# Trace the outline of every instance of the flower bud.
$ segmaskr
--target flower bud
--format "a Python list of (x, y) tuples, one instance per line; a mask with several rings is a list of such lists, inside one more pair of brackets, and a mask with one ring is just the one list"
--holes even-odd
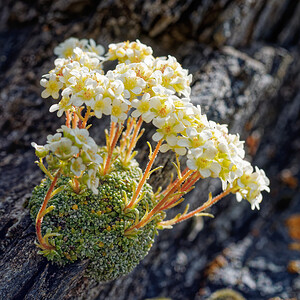
[(42, 158), (46, 157), (49, 151), (50, 150), (47, 150), (44, 146), (38, 145), (34, 142), (33, 143), (32, 141), (31, 146), (35, 148), (35, 152), (36, 156), (42, 159)]

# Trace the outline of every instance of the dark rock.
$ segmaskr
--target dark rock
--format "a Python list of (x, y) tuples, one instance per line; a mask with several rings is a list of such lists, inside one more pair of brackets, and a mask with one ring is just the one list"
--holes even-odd
[[(0, 19), (0, 197), (0, 299), (142, 299), (154, 297), (166, 297), (174, 299), (204, 299), (220, 288), (231, 288), (239, 292), (247, 299), (290, 298), (300, 296), (298, 275), (286, 272), (289, 261), (297, 258), (299, 252), (289, 249), (289, 244), (296, 242), (289, 235), (284, 221), (299, 210), (299, 191), (282, 180), (282, 171), (287, 170), (299, 181), (300, 160), (299, 119), (300, 112), (299, 75), (299, 2), (294, 0), (276, 1), (221, 0), (215, 1), (121, 1), (117, 0), (101, 1), (50, 1), (46, 0), (14, 1), (1, 2)], [(249, 145), (249, 159), (264, 169), (271, 180), (271, 194), (266, 196), (259, 212), (252, 212), (247, 201), (237, 204), (235, 199), (228, 198), (211, 209), (217, 218), (210, 220), (196, 219), (178, 225), (171, 230), (161, 232), (149, 254), (130, 275), (102, 285), (83, 277), (86, 262), (60, 267), (51, 264), (36, 253), (34, 228), (25, 207), (33, 188), (43, 177), (34, 162), (35, 156), (30, 142), (44, 143), (47, 135), (54, 132), (60, 123), (55, 115), (48, 112), (51, 102), (40, 99), (39, 77), (50, 69), (54, 60), (53, 49), (57, 44), (70, 36), (95, 39), (106, 46), (110, 43), (139, 38), (143, 42), (153, 46), (156, 56), (173, 54), (193, 75), (192, 101), (201, 106), (210, 118), (223, 123), (228, 121), (231, 132), (239, 132)], [(208, 192), (218, 193), (219, 182), (205, 181), (186, 197), (193, 207), (207, 199)], [(172, 155), (157, 159), (164, 167), (155, 177), (156, 185), (165, 184), (172, 169)], [(109, 122), (105, 119), (93, 125), (92, 131), (98, 143), (104, 142), (103, 130)], [(151, 128), (140, 143), (138, 159), (145, 162), (148, 152), (144, 140), (152, 134)]]

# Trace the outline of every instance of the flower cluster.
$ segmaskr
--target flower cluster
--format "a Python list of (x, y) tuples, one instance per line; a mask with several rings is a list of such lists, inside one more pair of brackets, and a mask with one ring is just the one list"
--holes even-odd
[(237, 200), (240, 201), (245, 197), (251, 204), (251, 208), (254, 209), (256, 208), (259, 209), (259, 204), (262, 200), (261, 191), (266, 191), (270, 192), (269, 186), (269, 181), (266, 176), (264, 171), (256, 167), (253, 173), (253, 167), (248, 163), (244, 163), (243, 174), (236, 179), (232, 184), (233, 188), (233, 192), (236, 193)]
[[(241, 192), (245, 187), (241, 183), (239, 192), (236, 186), (244, 175), (249, 173), (249, 165), (244, 159), (243, 143), (239, 139), (238, 135), (229, 134), (226, 125), (221, 125), (207, 120), (206, 116), (201, 114), (201, 109), (192, 104), (189, 97), (192, 77), (172, 56), (155, 58), (152, 54), (152, 49), (139, 41), (111, 44), (105, 58), (99, 55), (104, 54), (103, 47), (93, 41), (81, 40), (71, 38), (55, 48), (55, 54), (61, 56), (55, 62), (55, 68), (41, 80), (41, 85), (45, 87), (41, 97), (51, 96), (55, 99), (61, 96), (59, 103), (51, 106), (50, 111), (57, 111), (58, 117), (68, 112), (75, 113), (82, 119), (80, 113), (85, 106), (95, 117), (100, 118), (104, 115), (110, 115), (112, 122), (124, 123), (130, 110), (133, 118), (140, 118), (147, 123), (151, 122), (157, 129), (152, 139), (157, 142), (161, 140), (165, 142), (161, 146), (160, 151), (165, 152), (171, 149), (179, 155), (187, 155), (187, 166), (192, 170), (197, 170), (203, 178), (210, 177), (219, 177), (222, 181), (224, 189), (229, 187), (236, 192), (238, 198), (245, 197), (256, 208), (261, 200), (261, 193), (256, 194)], [(254, 184), (249, 184), (257, 191), (267, 190), (268, 180), (265, 175), (253, 176)], [(115, 69), (109, 71), (104, 75), (102, 65), (106, 60), (115, 60), (119, 62)]]
[(90, 137), (87, 129), (83, 129), (75, 128), (73, 129), (63, 125), (54, 135), (48, 135), (46, 145), (42, 146), (32, 143), (32, 145), (36, 150), (36, 155), (41, 159), (45, 158), (48, 164), (48, 168), (52, 171), (61, 170), (61, 173), (66, 176), (78, 180), (82, 183), (86, 184), (96, 195), (98, 191), (97, 189), (99, 182), (99, 178), (97, 177), (98, 167), (103, 161), (102, 157), (98, 154), (98, 147), (94, 140)]
[[(238, 201), (243, 198), (249, 201), (252, 209), (257, 208), (262, 200), (262, 191), (269, 191), (269, 181), (264, 172), (245, 160), (244, 142), (240, 140), (239, 135), (230, 134), (226, 125), (222, 125), (208, 120), (205, 114), (202, 114), (200, 106), (194, 106), (190, 99), (192, 75), (179, 64), (175, 57), (153, 57), (151, 47), (144, 45), (139, 41), (110, 44), (108, 53), (104, 56), (104, 48), (91, 40), (71, 38), (55, 48), (54, 52), (60, 57), (54, 61), (55, 68), (41, 78), (41, 85), (45, 88), (42, 94), (43, 98), (51, 97), (59, 101), (50, 107), (50, 112), (57, 112), (58, 117), (65, 115), (66, 123), (53, 135), (48, 136), (46, 146), (33, 145), (39, 158), (38, 164), (52, 182), (37, 219), (37, 234), (43, 249), (52, 249), (41, 235), (41, 220), (48, 211), (44, 211), (48, 201), (53, 193), (59, 193), (54, 188), (60, 174), (70, 179), (70, 184), (76, 194), (88, 189), (97, 194), (99, 190), (99, 182), (112, 172), (116, 163), (128, 168), (135, 154), (134, 147), (144, 131), (140, 129), (143, 122), (152, 123), (156, 129), (152, 139), (157, 143), (154, 151), (150, 148), (149, 162), (137, 185), (134, 185), (121, 201), (124, 213), (135, 214), (135, 209), (143, 199), (143, 190), (149, 177), (154, 170), (151, 169), (158, 152), (174, 151), (176, 155), (176, 165), (178, 177), (167, 186), (165, 190), (160, 190), (152, 196), (155, 204), (151, 210), (146, 209), (144, 217), (139, 216), (124, 229), (124, 235), (134, 237), (140, 230), (155, 219), (157, 228), (166, 228), (200, 213), (229, 193), (235, 193)], [(224, 192), (214, 198), (210, 197), (202, 206), (188, 213), (188, 209), (181, 215), (167, 221), (160, 220), (164, 211), (184, 201), (182, 196), (188, 192), (199, 179), (209, 177), (220, 178)], [(99, 119), (104, 115), (110, 116), (111, 120), (110, 132), (106, 131), (106, 147), (100, 148), (88, 134), (88, 120), (93, 116)], [(103, 64), (110, 60), (118, 60), (115, 69), (104, 72)], [(186, 168), (182, 173), (178, 157), (187, 156)], [(47, 158), (48, 170), (43, 163), (43, 158)], [(116, 146), (120, 137), (120, 146)]]
[(151, 56), (153, 52), (151, 47), (147, 46), (143, 44), (138, 40), (135, 42), (128, 42), (130, 41), (114, 44), (110, 44), (109, 46), (109, 50), (107, 56), (109, 60), (114, 60), (118, 59), (121, 63), (131, 63), (144, 61), (147, 57)]
[[(32, 143), (39, 159), (37, 163), (48, 179), (35, 189), (30, 205), (35, 222), (38, 245), (46, 257), (59, 263), (89, 258), (92, 273), (100, 280), (110, 280), (128, 272), (144, 257), (152, 245), (154, 236), (158, 229), (171, 228), (174, 224), (195, 216), (209, 216), (205, 210), (230, 193), (236, 194), (237, 200), (248, 199), (252, 209), (258, 208), (262, 198), (261, 191), (269, 191), (269, 181), (264, 172), (245, 160), (244, 146), (238, 135), (230, 134), (226, 126), (209, 121), (199, 106), (194, 106), (190, 99), (192, 75), (180, 65), (174, 57), (154, 57), (151, 48), (138, 41), (111, 44), (106, 55), (103, 47), (92, 40), (70, 38), (53, 50), (58, 56), (51, 71), (43, 76), (40, 83), (44, 88), (41, 97), (58, 99), (50, 108), (50, 112), (57, 112), (58, 117), (65, 116), (65, 124), (53, 135), (47, 136), (47, 143), (43, 146)], [(167, 221), (165, 211), (181, 203), (184, 195), (190, 191), (198, 180), (209, 177), (220, 178), (224, 192), (213, 198), (210, 194), (207, 201), (189, 213), (187, 206), (183, 213)], [(165, 189), (159, 188), (155, 194), (147, 180), (156, 169), (152, 170), (154, 161), (159, 152), (170, 151), (175, 151), (177, 176)], [(152, 137), (156, 145), (153, 152), (150, 144), (149, 161), (143, 173), (134, 159), (136, 143), (143, 133), (142, 122), (152, 123), (156, 130)], [(100, 148), (89, 135), (89, 118), (94, 117), (101, 119), (105, 115), (111, 118), (110, 131), (105, 130), (106, 146)], [(104, 72), (103, 65), (110, 60), (118, 60), (115, 69)], [(181, 170), (179, 156), (186, 156), (186, 168)]]

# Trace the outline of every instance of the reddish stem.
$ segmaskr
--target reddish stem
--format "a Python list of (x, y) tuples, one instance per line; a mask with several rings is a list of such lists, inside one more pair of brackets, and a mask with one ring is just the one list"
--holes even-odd
[(109, 141), (110, 145), (108, 146), (111, 146), (112, 142), (110, 141), (112, 141), (115, 134), (115, 130), (116, 124), (115, 122), (111, 122), (110, 130), (110, 134)]
[(66, 113), (66, 125), (69, 129), (70, 128), (71, 116), (71, 114), (69, 110), (67, 110)]
[(55, 186), (60, 173), (60, 170), (58, 170), (48, 190), (47, 194), (46, 194), (42, 205), (37, 215), (36, 220), (36, 232), (38, 240), (41, 246), (45, 249), (50, 249), (48, 250), (55, 249), (55, 247), (51, 246), (50, 246), (46, 243), (45, 242), (43, 236), (42, 237), (41, 227), (43, 219), (43, 215), (41, 218), (41, 216), (46, 209), (48, 202), (51, 198), (51, 195)]
[(85, 115), (83, 122), (82, 120), (81, 128), (85, 128), (90, 114), (91, 108), (89, 107), (88, 106), (87, 111)]
[(120, 152), (124, 151), (125, 146), (126, 144), (126, 140), (130, 134), (132, 130), (134, 124), (134, 120), (133, 118), (129, 118), (127, 122), (127, 126), (125, 134), (122, 138), (122, 145), (120, 147)]
[[(175, 180), (169, 184), (165, 190), (160, 194), (163, 195), (167, 194), (170, 190), (171, 188), (172, 190), (173, 186), (177, 185), (180, 179), (177, 176), (176, 180)], [(184, 171), (181, 174), (181, 176), (184, 176), (190, 169), (186, 167)]]
[[(190, 190), (190, 189), (201, 177), (201, 176), (196, 170), (184, 183), (180, 189), (181, 192), (185, 194), (186, 193)], [(179, 200), (183, 195), (181, 194), (173, 197), (171, 201), (170, 200), (160, 209), (163, 210), (167, 209)], [(197, 176), (194, 176), (195, 175)]]
[(162, 208), (167, 202), (172, 194), (176, 192), (176, 191), (179, 187), (181, 183), (185, 181), (194, 171), (190, 170), (189, 170), (182, 178), (180, 182), (169, 191), (159, 203), (157, 203), (155, 207), (149, 212), (145, 218), (135, 225), (129, 228), (127, 231), (128, 232), (132, 231), (134, 228), (138, 229), (146, 225), (152, 218), (155, 214), (162, 210)]
[(151, 157), (148, 163), (145, 171), (142, 178), (139, 183), (136, 190), (133, 195), (131, 200), (127, 206), (126, 209), (131, 207), (134, 206), (136, 199), (137, 199), (140, 192), (147, 179), (152, 166), (156, 157), (163, 140), (162, 138), (157, 144), (155, 149), (151, 156)]
[[(190, 218), (196, 214), (201, 212), (206, 209), (210, 207), (217, 202), (227, 195), (231, 192), (231, 189), (228, 189), (212, 199), (211, 201), (207, 201), (200, 207), (199, 208), (194, 210), (187, 214), (182, 216), (176, 220), (173, 224), (175, 224), (183, 221), (189, 218)], [(162, 224), (163, 224), (163, 222), (159, 223)]]
[(127, 150), (127, 154), (126, 155), (125, 161), (128, 161), (129, 158), (131, 153), (135, 146), (137, 142), (137, 137), (141, 127), (143, 121), (141, 117), (140, 117), (136, 125), (132, 136), (131, 141)]
[(119, 138), (122, 131), (122, 126), (119, 125), (116, 131), (113, 128), (114, 134), (113, 139), (109, 147), (108, 155), (106, 161), (105, 166), (103, 171), (103, 175), (107, 174), (107, 173), (109, 170), (111, 164), (112, 154), (113, 156), (113, 151)]
[(75, 128), (77, 128), (78, 124), (79, 118), (75, 112), (73, 112), (72, 117), (72, 126), (73, 130)]

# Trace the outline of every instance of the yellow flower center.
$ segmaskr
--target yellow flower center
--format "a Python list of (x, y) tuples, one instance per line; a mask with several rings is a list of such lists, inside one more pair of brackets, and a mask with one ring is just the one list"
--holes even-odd
[(69, 47), (71, 48), (66, 48), (63, 52), (63, 54), (66, 58), (71, 56), (73, 53), (73, 48)]
[(112, 109), (112, 115), (117, 116), (119, 116), (122, 112), (122, 111), (121, 107), (117, 106), (113, 106)]
[(124, 89), (131, 90), (135, 87), (136, 83), (136, 78), (127, 77), (125, 80), (124, 86), (126, 88)]
[(58, 83), (55, 81), (49, 81), (48, 88), (48, 89), (52, 91), (56, 91), (60, 88), (58, 88)]
[(67, 97), (63, 97), (60, 102), (59, 105), (60, 103), (61, 107), (66, 107), (67, 106), (69, 102), (69, 98)]
[(89, 99), (93, 98), (94, 94), (92, 90), (90, 89), (86, 89), (83, 93), (82, 98), (86, 100), (91, 100)]
[(145, 112), (149, 111), (150, 108), (150, 104), (147, 102), (142, 102), (139, 107), (140, 112), (143, 113), (147, 113)]
[(209, 166), (209, 162), (206, 160), (200, 157), (198, 159), (197, 157), (196, 163), (197, 169), (204, 169), (208, 167)]
[(78, 81), (74, 87), (74, 89), (76, 93), (80, 92), (83, 88), (84, 84), (83, 80), (79, 80), (81, 81)]
[(160, 117), (164, 117), (167, 116), (167, 115), (169, 111), (166, 106), (163, 106), (163, 107), (159, 109), (158, 114)]
[(164, 128), (164, 132), (167, 134), (171, 133), (172, 131), (172, 127), (170, 125), (166, 125)]
[(96, 111), (99, 110), (103, 110), (105, 106), (104, 102), (100, 100), (101, 101), (97, 101), (95, 104), (94, 110)]

